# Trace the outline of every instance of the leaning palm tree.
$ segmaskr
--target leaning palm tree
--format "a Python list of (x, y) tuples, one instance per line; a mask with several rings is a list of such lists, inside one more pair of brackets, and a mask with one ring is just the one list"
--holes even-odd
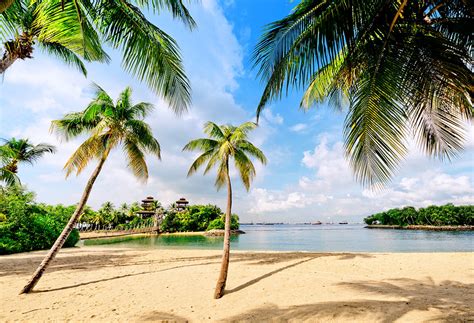
[(143, 120), (153, 108), (152, 104), (143, 102), (133, 105), (131, 99), (132, 90), (128, 87), (120, 94), (118, 99), (115, 103), (105, 91), (95, 84), (95, 97), (84, 111), (67, 114), (63, 119), (52, 121), (52, 130), (67, 140), (72, 139), (87, 133), (90, 137), (84, 141), (68, 160), (64, 168), (66, 172), (66, 177), (75, 172), (78, 176), (92, 160), (97, 160), (98, 163), (86, 185), (82, 196), (74, 212), (66, 226), (42, 262), (33, 275), (31, 279), (23, 289), (21, 293), (28, 293), (35, 286), (50, 263), (63, 245), (70, 233), (81, 216), (93, 186), (104, 164), (112, 149), (122, 147), (128, 161), (128, 166), (139, 180), (146, 181), (148, 177), (148, 170), (145, 158), (145, 153), (150, 153), (160, 159), (160, 145), (153, 135), (150, 126)]
[(18, 163), (27, 163), (32, 164), (40, 158), (47, 153), (55, 153), (56, 149), (53, 145), (42, 143), (35, 145), (30, 142), (29, 139), (20, 139), (13, 138), (9, 139), (1, 139), (4, 143), (3, 148), (0, 152), (2, 155), (6, 157), (8, 161), (5, 167), (13, 173), (16, 174), (18, 173)]
[(0, 42), (4, 44), (3, 53), (0, 57), (0, 74), (4, 73), (18, 59), (30, 59), (36, 47), (79, 69), (82, 73), (87, 74), (83, 61), (109, 62), (109, 57), (101, 46), (106, 45), (122, 52), (122, 65), (125, 70), (145, 83), (154, 91), (168, 100), (175, 111), (182, 112), (187, 108), (190, 102), (190, 86), (184, 70), (178, 46), (172, 37), (146, 19), (141, 9), (150, 9), (152, 13), (159, 13), (168, 9), (175, 18), (179, 19), (190, 29), (195, 28), (195, 23), (181, 0), (129, 0), (77, 0), (73, 1), (69, 0), (15, 0), (11, 6), (0, 14)]
[(380, 185), (389, 181), (398, 165), (407, 152), (407, 136), (414, 135), (423, 151), (432, 156), (448, 159), (462, 149), (465, 132), (465, 120), (472, 120), (474, 88), (472, 43), (473, 39), (474, 11), (469, 1), (457, 0), (450, 1), (438, 0), (431, 1), (417, 0), (392, 1), (380, 0), (331, 1), (302, 0), (288, 16), (267, 26), (264, 35), (255, 49), (254, 60), (259, 69), (259, 75), (266, 84), (257, 112), (258, 115), (270, 100), (279, 98), (292, 87), (305, 90), (300, 106), (305, 109), (327, 100), (334, 106), (349, 106), (345, 124), (345, 148), (358, 180), (367, 185)]
[(232, 204), (232, 192), (231, 179), (229, 174), (230, 162), (233, 157), (235, 166), (245, 187), (248, 192), (252, 180), (256, 174), (256, 170), (249, 156), (257, 158), (262, 164), (266, 164), (266, 158), (262, 151), (247, 140), (249, 132), (257, 127), (256, 123), (250, 122), (244, 123), (237, 127), (230, 125), (223, 125), (219, 126), (212, 122), (207, 122), (204, 127), (204, 131), (210, 138), (203, 138), (190, 141), (183, 149), (183, 151), (192, 151), (197, 150), (203, 152), (192, 164), (188, 172), (188, 177), (195, 173), (200, 167), (207, 163), (203, 174), (207, 173), (217, 165), (217, 176), (215, 184), (218, 190), (224, 185), (227, 184), (227, 205), (225, 217), (225, 227), (223, 253), (221, 268), (214, 295), (216, 299), (222, 297), (226, 283), (228, 271), (230, 251), (230, 231)]

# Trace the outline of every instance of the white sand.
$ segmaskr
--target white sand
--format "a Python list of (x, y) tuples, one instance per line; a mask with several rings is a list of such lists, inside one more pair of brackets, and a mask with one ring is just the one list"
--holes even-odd
[(353, 254), (271, 253), (236, 252), (232, 254), (226, 294), (221, 300), (214, 300), (212, 296), (220, 264), (220, 252), (197, 250), (139, 250), (110, 248), (84, 247), (63, 250), (39, 283), (34, 293), (20, 296), (19, 291), (44, 255), (43, 251), (0, 257), (0, 321), (24, 320), (29, 321), (147, 321), (264, 321), (351, 322), (464, 321), (474, 320), (473, 306), (474, 302), (474, 253), (421, 253)]

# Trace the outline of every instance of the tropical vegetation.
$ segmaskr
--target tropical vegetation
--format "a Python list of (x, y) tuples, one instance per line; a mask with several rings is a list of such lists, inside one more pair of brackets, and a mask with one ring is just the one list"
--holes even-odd
[(3, 182), (7, 185), (14, 185), (20, 183), (20, 180), (18, 176), (18, 170), (19, 164), (27, 163), (32, 165), (40, 158), (47, 153), (53, 153), (57, 150), (53, 145), (42, 143), (35, 145), (30, 142), (29, 139), (20, 139), (12, 138), (8, 140), (2, 139), (4, 144), (0, 146), (0, 182)]
[[(0, 187), (0, 254), (6, 254), (47, 249), (51, 248), (66, 224), (76, 209), (76, 205), (52, 205), (36, 202), (34, 193), (19, 185)], [(79, 231), (112, 230), (124, 230), (149, 227), (154, 226), (154, 217), (141, 217), (138, 212), (143, 209), (135, 202), (130, 204), (122, 203), (118, 208), (108, 201), (103, 203), (99, 209), (95, 210), (85, 205), (80, 221), (75, 226), (65, 243), (64, 247), (72, 247), (79, 241)], [(224, 215), (219, 207), (213, 205), (189, 205), (184, 211), (171, 207), (159, 210), (163, 218), (160, 224), (160, 232), (192, 232), (219, 229), (224, 229)], [(239, 217), (233, 213), (231, 221), (231, 230), (239, 229)]]
[[(204, 231), (216, 229), (224, 229), (224, 215), (220, 208), (214, 205), (191, 205), (184, 210), (179, 212), (171, 209), (165, 213), (165, 216), (160, 226), (160, 230), (166, 232), (191, 232)], [(235, 230), (239, 228), (239, 219), (236, 214), (232, 214), (231, 221), (231, 230)]]
[(149, 125), (142, 120), (154, 109), (152, 104), (144, 102), (133, 104), (131, 98), (132, 90), (128, 87), (119, 94), (119, 98), (115, 102), (99, 85), (94, 85), (95, 96), (84, 111), (67, 114), (61, 119), (52, 121), (52, 130), (67, 141), (82, 135), (90, 135), (71, 156), (64, 167), (67, 176), (73, 173), (80, 174), (92, 160), (97, 160), (98, 162), (87, 183), (83, 194), (66, 226), (45, 258), (23, 289), (21, 293), (29, 293), (39, 280), (47, 267), (57, 254), (83, 213), (85, 207), (93, 186), (102, 169), (102, 168), (110, 153), (114, 148), (121, 147), (128, 162), (128, 166), (136, 177), (142, 181), (146, 181), (148, 177), (148, 170), (145, 158), (146, 152), (160, 159), (160, 145), (155, 138)]
[(387, 211), (375, 214), (365, 218), (364, 222), (370, 225), (372, 224), (391, 225), (405, 226), (410, 225), (431, 225), (435, 226), (450, 225), (474, 225), (474, 205), (466, 205), (456, 206), (452, 204), (448, 204), (440, 206), (430, 206), (423, 208), (416, 209), (412, 207), (399, 208), (391, 209)]
[(185, 74), (178, 46), (174, 39), (148, 20), (142, 10), (149, 10), (155, 14), (167, 10), (191, 30), (195, 27), (195, 23), (181, 0), (163, 0), (141, 1), (114, 0), (110, 1), (90, 0), (63, 1), (51, 0), (15, 0), (11, 6), (0, 14), (0, 41), (4, 46), (0, 59), (0, 74), (4, 73), (16, 60), (31, 59), (36, 46), (51, 55), (80, 70), (83, 74), (87, 73), (84, 61), (108, 62), (110, 58), (102, 47), (107, 46), (121, 51), (123, 69), (144, 82), (157, 94), (164, 97), (175, 111), (180, 112), (187, 108), (191, 99), (189, 82)]
[[(37, 250), (50, 248), (61, 232), (67, 222), (70, 215), (74, 210), (74, 206), (68, 206), (58, 205), (52, 206), (38, 203), (34, 201), (34, 194), (17, 185), (5, 187), (0, 187), (0, 254), (7, 254)], [(77, 230), (73, 230), (64, 244), (65, 247), (72, 247), (79, 241), (79, 235)]]
[(358, 180), (369, 186), (379, 186), (389, 181), (400, 162), (407, 153), (409, 142), (408, 137), (414, 135), (421, 150), (431, 156), (447, 160), (461, 150), (466, 134), (464, 121), (472, 118), (474, 93), (472, 68), (473, 60), (472, 48), (474, 19), (471, 2), (461, 0), (447, 1), (442, 0), (428, 1), (421, 0), (403, 1), (364, 0), (348, 1), (332, 0), (328, 1), (302, 0), (288, 16), (267, 25), (264, 33), (254, 52), (254, 62), (259, 68), (259, 75), (266, 85), (257, 109), (257, 115), (272, 100), (280, 98), (291, 88), (305, 90), (301, 103), (303, 110), (324, 102), (340, 109), (348, 106), (344, 129), (345, 150)]
[(227, 205), (224, 223), (224, 239), (223, 254), (221, 268), (214, 295), (216, 299), (223, 296), (227, 278), (230, 253), (230, 244), (232, 204), (232, 188), (230, 174), (230, 164), (233, 158), (235, 167), (247, 191), (249, 190), (251, 182), (257, 173), (250, 157), (257, 158), (262, 164), (266, 164), (266, 158), (262, 151), (253, 145), (248, 139), (248, 134), (258, 126), (252, 122), (245, 122), (239, 126), (225, 125), (218, 125), (212, 122), (207, 122), (204, 126), (204, 132), (208, 137), (193, 140), (186, 144), (182, 151), (200, 151), (201, 153), (192, 164), (188, 172), (189, 177), (205, 164), (204, 175), (217, 166), (217, 173), (215, 184), (218, 190), (225, 185), (227, 186)]

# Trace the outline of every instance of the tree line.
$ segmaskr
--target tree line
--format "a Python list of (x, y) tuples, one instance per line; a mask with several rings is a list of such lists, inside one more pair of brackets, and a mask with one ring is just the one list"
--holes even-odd
[(474, 205), (466, 205), (456, 206), (452, 204), (448, 204), (440, 206), (429, 206), (425, 208), (421, 208), (417, 209), (410, 206), (402, 208), (396, 208), (383, 212), (375, 214), (365, 218), (364, 222), (369, 225), (375, 224), (388, 225), (398, 225), (402, 226), (413, 225), (432, 225), (436, 226), (447, 225), (474, 225)]
[[(0, 255), (37, 250), (50, 249), (75, 210), (77, 205), (52, 205), (36, 202), (34, 193), (19, 185), (0, 187)], [(96, 230), (100, 229), (117, 230), (125, 230), (140, 227), (148, 227), (153, 225), (154, 221), (153, 217), (143, 218), (136, 213), (142, 209), (136, 202), (130, 204), (124, 203), (116, 207), (109, 201), (105, 203), (96, 211), (87, 205), (84, 209), (80, 223), (71, 232), (65, 243), (65, 247), (73, 247), (79, 240), (79, 233), (77, 228)], [(161, 232), (179, 232), (202, 231), (217, 229), (224, 229), (224, 215), (220, 208), (214, 205), (192, 205), (183, 210), (178, 210), (173, 203), (165, 210), (158, 201), (157, 205), (163, 218), (160, 228)], [(239, 217), (233, 213), (231, 221), (231, 229), (239, 229)]]

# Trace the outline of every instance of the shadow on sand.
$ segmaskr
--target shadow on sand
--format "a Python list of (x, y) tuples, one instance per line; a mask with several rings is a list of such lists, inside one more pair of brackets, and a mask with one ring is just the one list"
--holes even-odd
[[(470, 306), (474, 297), (473, 293), (474, 284), (465, 284), (453, 281), (446, 281), (436, 284), (429, 277), (425, 280), (401, 279), (402, 278), (383, 282), (369, 281), (359, 281), (339, 284), (350, 289), (354, 289), (359, 292), (360, 299), (337, 302), (325, 302), (281, 308), (275, 305), (269, 305), (257, 308), (242, 314), (230, 317), (223, 321), (235, 321), (282, 322), (290, 320), (301, 321), (317, 321), (348, 320), (361, 322), (367, 320), (369, 316), (371, 321), (384, 322), (392, 322), (402, 317), (410, 311), (427, 311), (434, 308), (439, 313), (432, 320), (451, 322), (466, 322), (474, 320), (474, 313)], [(385, 300), (363, 299), (363, 297), (375, 297), (373, 296), (397, 297), (402, 300)]]

